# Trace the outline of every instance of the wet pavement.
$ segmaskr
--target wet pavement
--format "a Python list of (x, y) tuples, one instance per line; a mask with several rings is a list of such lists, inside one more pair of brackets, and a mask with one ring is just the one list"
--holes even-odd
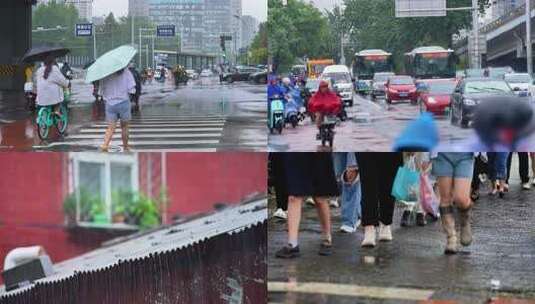
[[(505, 199), (489, 196), (484, 191), (475, 206), (473, 223), (474, 241), (470, 247), (465, 247), (460, 254), (449, 256), (443, 254), (445, 239), (438, 222), (431, 222), (425, 227), (399, 227), (401, 210), (397, 207), (394, 217), (393, 232), (394, 240), (390, 243), (380, 243), (375, 249), (365, 249), (360, 247), (364, 232), (360, 229), (354, 234), (344, 234), (337, 232), (340, 225), (340, 209), (332, 209), (334, 255), (327, 257), (318, 256), (320, 228), (315, 209), (309, 206), (304, 207), (303, 220), (301, 224), (300, 239), (301, 257), (291, 260), (276, 259), (273, 254), (286, 243), (285, 222), (271, 218), (268, 228), (268, 281), (269, 303), (313, 303), (318, 304), (339, 303), (489, 303), (489, 299), (496, 298), (494, 303), (535, 303), (535, 189), (521, 191), (519, 178), (513, 173), (510, 181), (511, 189)], [(506, 302), (512, 299), (527, 299), (527, 302)]]
[[(130, 131), (131, 137), (131, 147), (133, 151), (150, 151), (155, 150), (178, 151), (224, 151), (228, 150), (265, 151), (267, 143), (266, 132), (266, 94), (265, 85), (255, 85), (247, 83), (220, 84), (217, 78), (211, 77), (192, 81), (186, 86), (181, 86), (177, 89), (169, 80), (163, 84), (154, 82), (143, 87), (140, 112), (133, 115)], [(70, 105), (69, 127), (66, 136), (61, 137), (52, 130), (50, 138), (42, 142), (37, 135), (35, 124), (35, 116), (24, 109), (25, 102), (23, 94), (8, 94), (0, 95), (0, 150), (33, 151), (96, 151), (102, 142), (106, 126), (104, 115), (104, 105), (94, 103), (91, 85), (84, 84), (81, 80), (74, 80), (73, 85), (73, 99)], [(112, 143), (112, 150), (121, 151), (120, 130), (117, 130)]]
[[(335, 128), (336, 134), (332, 151), (391, 151), (395, 140), (410, 121), (416, 119), (420, 114), (419, 107), (406, 102), (389, 105), (382, 99), (372, 100), (368, 97), (358, 95), (355, 99), (355, 106), (346, 108), (350, 119)], [(277, 152), (290, 151), (320, 151), (331, 150), (321, 146), (321, 142), (315, 140), (317, 129), (308, 119), (295, 129), (289, 128), (284, 129), (282, 135), (269, 135), (269, 151)], [(475, 137), (475, 132), (471, 129), (464, 129), (457, 125), (451, 125), (448, 117), (437, 116), (436, 120), (440, 135), (440, 151), (455, 151)]]

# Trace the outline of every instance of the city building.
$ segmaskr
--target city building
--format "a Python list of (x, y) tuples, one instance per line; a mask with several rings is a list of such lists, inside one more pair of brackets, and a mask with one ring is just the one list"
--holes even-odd
[(242, 45), (241, 39), (242, 35), (242, 0), (129, 0), (129, 14), (136, 16), (148, 16), (155, 24), (160, 25), (175, 24), (177, 29), (177, 34), (182, 37), (181, 52), (213, 54), (221, 54), (220, 37), (223, 34), (228, 35), (233, 37), (233, 41), (227, 42), (227, 51), (233, 52), (238, 50)]
[(242, 17), (242, 29), (241, 27), (242, 42), (241, 47), (244, 48), (248, 47), (253, 41), (258, 31), (258, 29), (259, 23), (257, 19), (252, 16), (246, 15)]
[(129, 15), (139, 17), (148, 17), (149, 15), (149, 7), (148, 0), (129, 0)]

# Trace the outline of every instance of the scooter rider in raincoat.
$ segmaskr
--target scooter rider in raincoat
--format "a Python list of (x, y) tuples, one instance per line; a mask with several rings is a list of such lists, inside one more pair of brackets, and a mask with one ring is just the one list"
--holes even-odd
[(308, 104), (308, 111), (315, 114), (315, 121), (319, 130), (324, 120), (325, 115), (336, 115), (341, 111), (342, 107), (342, 102), (338, 95), (334, 92), (330, 90), (328, 82), (322, 80), (319, 85), (319, 89), (311, 98)]

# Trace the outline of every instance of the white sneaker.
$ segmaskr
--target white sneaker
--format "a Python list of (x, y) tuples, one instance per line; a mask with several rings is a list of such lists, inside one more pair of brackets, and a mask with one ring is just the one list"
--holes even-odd
[(329, 200), (329, 205), (334, 208), (339, 208), (339, 204), (337, 200), (338, 199), (333, 199)]
[(531, 184), (535, 186), (535, 177), (533, 177), (531, 181)]
[(273, 213), (273, 217), (279, 218), (282, 219), (287, 219), (287, 212), (283, 210), (280, 208), (279, 208)]
[(393, 237), (392, 238), (391, 226), (389, 225), (383, 225), (381, 222), (379, 229), (379, 241), (386, 241), (384, 242), (392, 241)]
[(312, 197), (308, 197), (305, 201), (305, 203), (312, 205), (315, 205), (315, 202), (313, 198)]
[(353, 233), (357, 230), (356, 229), (348, 225), (343, 225), (340, 227), (340, 231), (346, 233)]
[(371, 225), (369, 226), (365, 226), (364, 228), (365, 232), (364, 234), (364, 238), (361, 244), (362, 247), (375, 247), (376, 245), (376, 235), (375, 226)]
[(528, 181), (527, 183), (522, 184), (522, 189), (527, 190), (531, 189), (531, 185)]

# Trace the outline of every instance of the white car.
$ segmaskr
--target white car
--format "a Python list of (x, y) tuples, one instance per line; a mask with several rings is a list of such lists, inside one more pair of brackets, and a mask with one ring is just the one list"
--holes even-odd
[(186, 72), (187, 73), (189, 78), (194, 80), (199, 78), (199, 74), (194, 70), (193, 69), (190, 69), (186, 70)]
[(202, 77), (211, 77), (213, 76), (213, 72), (212, 71), (208, 69), (204, 69), (204, 71), (203, 69), (200, 75)]
[(342, 100), (350, 106), (353, 106), (354, 100), (354, 88), (351, 75), (347, 66), (343, 65), (333, 65), (325, 67), (323, 71), (320, 78), (323, 79), (330, 79), (330, 80), (334, 87), (341, 96)]
[(532, 77), (527, 73), (509, 73), (504, 75), (504, 80), (506, 81), (516, 94), (521, 95), (533, 96), (534, 90), (534, 85)]

